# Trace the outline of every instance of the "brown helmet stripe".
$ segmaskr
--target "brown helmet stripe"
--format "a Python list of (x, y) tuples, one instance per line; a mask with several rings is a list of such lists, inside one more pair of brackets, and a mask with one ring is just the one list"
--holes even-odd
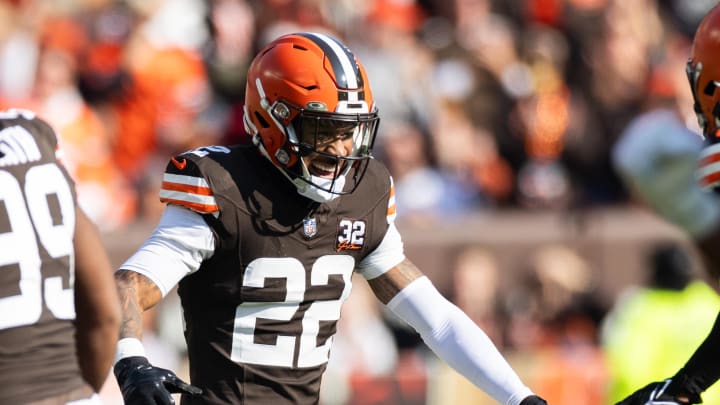
[[(345, 89), (359, 89), (363, 87), (363, 80), (357, 63), (356, 63), (354, 54), (344, 45), (336, 39), (328, 35), (317, 33), (300, 33), (299, 35), (311, 40), (319, 46), (324, 52), (329, 60), (336, 78), (339, 87)], [(339, 94), (340, 99), (348, 99), (347, 93), (341, 92), (345, 94)], [(360, 99), (364, 99), (364, 92), (359, 92)]]

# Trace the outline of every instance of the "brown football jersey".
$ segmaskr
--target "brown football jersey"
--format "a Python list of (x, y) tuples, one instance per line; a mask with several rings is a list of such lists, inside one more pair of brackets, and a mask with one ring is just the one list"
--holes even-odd
[(12, 110), (0, 112), (0, 388), (0, 404), (26, 403), (66, 392), (83, 385), (76, 354), (73, 322), (75, 315), (73, 288), (73, 242), (76, 200), (73, 182), (56, 159), (57, 140), (52, 128), (28, 112)]
[(213, 256), (202, 264), (199, 270), (181, 280), (178, 290), (184, 311), (192, 383), (206, 391), (201, 397), (183, 397), (183, 404), (313, 404), (318, 402), (321, 378), (325, 369), (341, 305), (350, 293), (352, 272), (357, 264), (380, 244), (387, 230), (391, 190), (390, 176), (384, 166), (376, 161), (371, 161), (362, 181), (353, 193), (321, 205), (299, 195), (295, 187), (253, 146), (200, 148), (173, 158), (166, 168), (161, 199), (166, 202), (183, 205), (202, 213), (215, 234), (216, 246)]

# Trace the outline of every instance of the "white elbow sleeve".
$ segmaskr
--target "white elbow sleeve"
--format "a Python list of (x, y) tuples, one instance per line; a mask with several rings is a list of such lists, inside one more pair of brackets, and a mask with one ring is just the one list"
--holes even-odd
[(390, 310), (414, 328), (422, 337), (425, 343), (441, 358), (457, 371), (503, 405), (517, 405), (526, 397), (532, 394), (531, 390), (525, 386), (488, 337), (467, 315), (441, 295), (426, 276), (414, 281), (395, 296), (387, 305)]

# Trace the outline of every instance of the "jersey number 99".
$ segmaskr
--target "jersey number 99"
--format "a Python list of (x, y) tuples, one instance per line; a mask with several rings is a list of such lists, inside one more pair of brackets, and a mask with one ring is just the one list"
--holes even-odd
[[(0, 298), (0, 330), (10, 328), (33, 324), (39, 320), (42, 314), (43, 302), (52, 315), (59, 319), (75, 319), (74, 299), (72, 286), (74, 281), (74, 256), (73, 239), (75, 223), (75, 207), (70, 188), (60, 168), (53, 162), (28, 168), (23, 186), (9, 171), (0, 170), (0, 215), (8, 219), (9, 229), (0, 229), (0, 270), (3, 280), (8, 280), (8, 271), (20, 271), (17, 279), (19, 294), (7, 296)], [(43, 280), (41, 255), (39, 244), (43, 247), (49, 256), (54, 259), (69, 257), (69, 274), (67, 275), (70, 288), (63, 290), (62, 275), (53, 275)], [(57, 198), (62, 219), (58, 221), (53, 219), (48, 198), (51, 194)]]

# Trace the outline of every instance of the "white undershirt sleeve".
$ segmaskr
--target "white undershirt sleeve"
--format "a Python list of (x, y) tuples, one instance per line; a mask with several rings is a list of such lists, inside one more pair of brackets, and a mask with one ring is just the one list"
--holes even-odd
[(180, 206), (168, 205), (154, 231), (137, 251), (121, 265), (120, 269), (135, 271), (147, 277), (155, 283), (162, 293), (163, 297), (184, 277), (198, 270), (202, 262), (213, 255), (215, 245), (214, 236), (210, 228), (200, 214)]
[(486, 334), (461, 310), (442, 296), (427, 277), (421, 277), (411, 283), (397, 294), (387, 305), (390, 310), (414, 328), (433, 351), (453, 368), (500, 403), (504, 405), (518, 405), (526, 397), (532, 395), (532, 391), (523, 383)]

